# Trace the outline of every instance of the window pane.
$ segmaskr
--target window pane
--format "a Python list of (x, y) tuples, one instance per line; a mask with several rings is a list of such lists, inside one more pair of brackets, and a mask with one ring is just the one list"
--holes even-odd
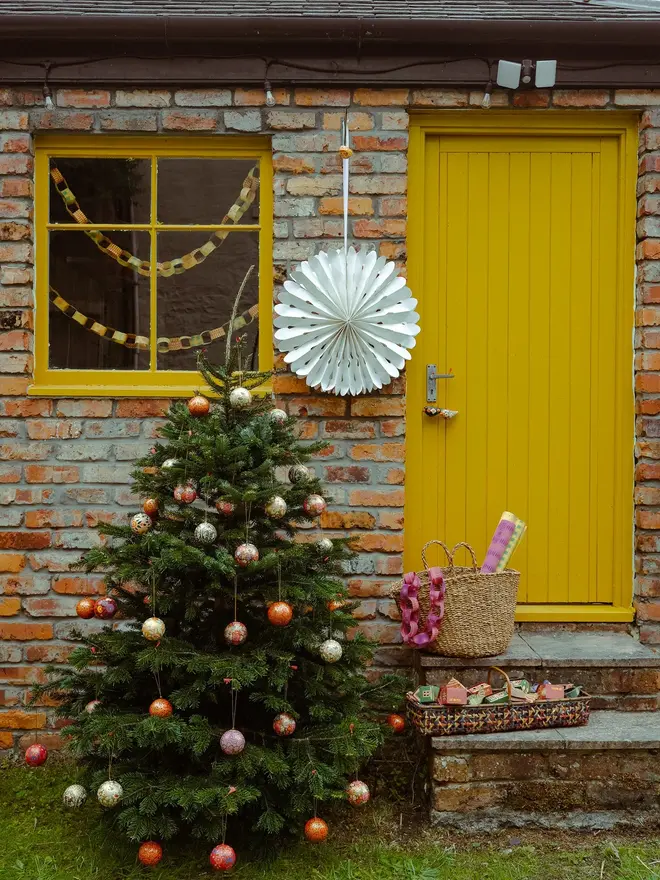
[[(211, 359), (220, 362), (224, 361), (226, 335), (212, 332), (213, 340), (204, 332), (202, 345), (191, 348), (188, 341), (183, 340), (184, 349), (177, 340), (182, 336), (194, 337), (204, 331), (216, 331), (229, 321), (234, 301), (243, 280), (250, 266), (254, 267), (239, 302), (237, 313), (251, 324), (235, 332), (246, 336), (245, 357), (245, 369), (257, 368), (258, 318), (245, 313), (258, 303), (258, 232), (233, 232), (202, 262), (179, 274), (158, 278), (158, 315), (157, 334), (159, 338), (157, 365), (159, 370), (196, 370), (196, 354), (204, 347)], [(158, 261), (162, 263), (191, 252), (209, 239), (208, 232), (159, 232), (158, 237)]]
[[(102, 369), (143, 370), (149, 368), (148, 338), (149, 334), (149, 278), (132, 268), (122, 266), (108, 254), (102, 251), (86, 233), (75, 231), (51, 231), (50, 236), (49, 263), (50, 304), (49, 313), (49, 367), (55, 369)], [(150, 232), (111, 231), (101, 243), (106, 246), (111, 242), (148, 263), (150, 254)], [(111, 328), (122, 333), (146, 337), (142, 350), (112, 341), (110, 332), (102, 328)], [(131, 344), (134, 340), (121, 337), (119, 341)], [(94, 326), (97, 333), (87, 329)]]
[[(165, 224), (220, 224), (240, 197), (246, 179), (251, 169), (258, 177), (258, 161), (254, 159), (178, 158), (164, 158), (158, 160), (158, 221)], [(258, 223), (258, 189), (255, 198), (238, 222), (250, 224)], [(239, 210), (245, 206), (242, 201)]]
[(74, 211), (79, 207), (91, 223), (150, 223), (150, 159), (110, 158), (52, 158), (50, 168), (50, 221), (58, 223), (77, 222), (65, 208), (64, 197), (76, 200), (77, 204), (68, 204), (69, 209)]

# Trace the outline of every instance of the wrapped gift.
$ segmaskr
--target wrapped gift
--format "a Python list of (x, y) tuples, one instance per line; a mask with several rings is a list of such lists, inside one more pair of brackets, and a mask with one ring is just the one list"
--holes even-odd
[(440, 690), (439, 686), (429, 685), (422, 685), (414, 692), (414, 696), (418, 703), (422, 704), (437, 703)]
[(506, 690), (499, 690), (501, 691), (496, 691), (489, 695), (484, 698), (484, 704), (494, 705), (505, 704), (509, 702), (508, 694)]
[(439, 702), (444, 705), (466, 705), (468, 701), (468, 693), (466, 688), (457, 681), (453, 679), (449, 683), (440, 690)]
[(570, 689), (564, 689), (564, 698), (574, 698), (582, 696), (582, 686), (577, 686), (569, 685)]
[(537, 695), (539, 699), (548, 701), (555, 700), (559, 700), (564, 698), (564, 685), (555, 685), (545, 682), (538, 687)]
[(532, 686), (528, 680), (524, 679), (518, 680), (511, 680), (511, 686), (517, 689), (526, 693), (530, 693), (532, 690)]
[(493, 690), (491, 685), (486, 682), (482, 682), (468, 689), (468, 695), (473, 695), (482, 694), (484, 697), (492, 694)]
[(482, 692), (472, 693), (468, 692), (468, 706), (476, 706), (481, 705), (484, 701), (486, 695)]

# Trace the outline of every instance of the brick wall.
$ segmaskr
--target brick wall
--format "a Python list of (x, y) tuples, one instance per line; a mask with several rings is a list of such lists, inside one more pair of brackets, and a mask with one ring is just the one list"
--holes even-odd
[[(341, 237), (341, 170), (338, 154), (340, 122), (347, 107), (354, 151), (350, 205), (352, 237), (405, 264), (408, 107), (478, 109), (483, 93), (464, 89), (275, 89), (276, 108), (266, 108), (261, 89), (150, 90), (60, 89), (55, 93), (56, 110), (45, 110), (40, 91), (18, 88), (0, 89), (0, 617), (0, 748), (11, 746), (29, 728), (50, 729), (49, 707), (25, 708), (30, 683), (41, 680), (45, 663), (66, 661), (78, 596), (103, 589), (101, 577), (83, 578), (68, 571), (71, 562), (101, 539), (92, 528), (101, 518), (124, 521), (137, 508), (128, 483), (132, 463), (152, 441), (169, 402), (160, 400), (40, 399), (25, 397), (33, 365), (32, 135), (41, 131), (265, 133), (272, 135), (275, 177), (274, 259), (276, 280), (282, 280), (288, 267)], [(396, 611), (388, 596), (391, 581), (402, 573), (405, 382), (398, 379), (383, 393), (350, 400), (309, 393), (304, 381), (280, 370), (274, 386), (281, 403), (300, 418), (303, 437), (326, 437), (332, 444), (317, 468), (334, 493), (335, 503), (321, 522), (331, 533), (355, 535), (360, 552), (349, 578), (351, 593), (361, 601), (357, 615), (363, 628), (382, 643), (378, 665), (406, 663), (410, 656), (398, 645)], [(660, 197), (660, 108), (660, 91), (555, 90), (493, 95), (493, 113), (500, 107), (637, 108), (643, 113), (639, 237), (639, 298), (637, 347), (638, 445), (637, 527), (638, 609), (642, 639), (660, 645), (660, 503), (660, 433)]]

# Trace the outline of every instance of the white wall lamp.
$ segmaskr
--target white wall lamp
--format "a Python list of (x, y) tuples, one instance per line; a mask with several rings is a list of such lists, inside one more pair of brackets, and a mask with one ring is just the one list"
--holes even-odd
[(549, 88), (555, 86), (557, 64), (557, 60), (542, 60), (534, 61), (530, 59), (525, 59), (520, 63), (503, 60), (498, 61), (497, 76), (497, 85), (504, 88), (515, 89), (519, 88), (521, 84), (525, 86), (531, 86), (534, 77), (534, 88)]

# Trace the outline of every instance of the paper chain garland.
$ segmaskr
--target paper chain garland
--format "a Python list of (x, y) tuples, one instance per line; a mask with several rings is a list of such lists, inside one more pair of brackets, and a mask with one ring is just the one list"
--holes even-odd
[(446, 591), (446, 585), (440, 568), (435, 567), (428, 569), (429, 581), (429, 593), (430, 607), (424, 630), (419, 632), (419, 602), (417, 598), (421, 584), (420, 577), (414, 572), (404, 575), (403, 584), (400, 593), (400, 600), (402, 619), (401, 632), (403, 641), (407, 644), (412, 644), (417, 647), (424, 647), (432, 643), (437, 637), (441, 622), (444, 616), (444, 599)]

